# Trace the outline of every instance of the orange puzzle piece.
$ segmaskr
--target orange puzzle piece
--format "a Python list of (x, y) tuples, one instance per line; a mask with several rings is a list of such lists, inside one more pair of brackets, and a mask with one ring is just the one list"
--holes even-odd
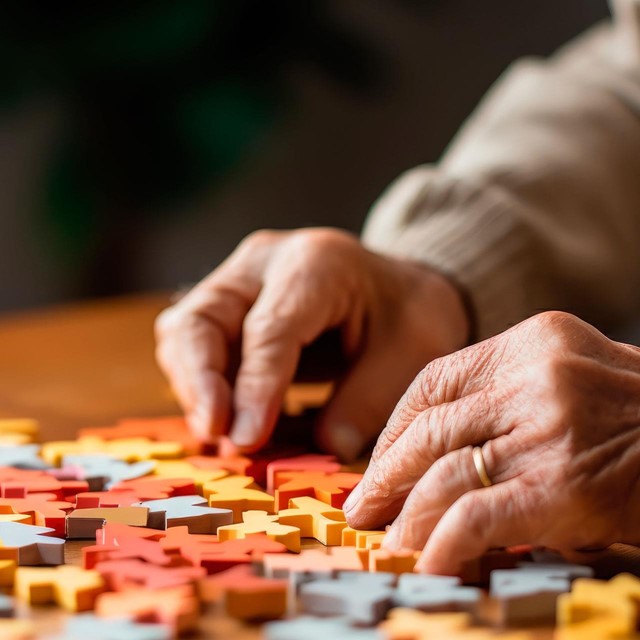
[(128, 617), (137, 622), (152, 622), (168, 625), (176, 636), (182, 633), (187, 633), (196, 629), (199, 615), (199, 602), (193, 585), (183, 585), (178, 587), (152, 590), (140, 589), (133, 589), (121, 592), (103, 593), (96, 600), (95, 611), (98, 616), (109, 618), (117, 618)]
[(254, 574), (251, 567), (247, 565), (240, 565), (204, 579), (199, 582), (198, 589), (201, 600), (205, 602), (217, 602), (223, 600), (225, 611), (231, 617), (247, 620), (258, 620), (279, 618), (285, 615), (287, 611), (288, 581), (265, 578)]
[(338, 473), (328, 474), (317, 471), (282, 471), (277, 473), (275, 481), (276, 488), (275, 493), (276, 505), (278, 510), (286, 508), (292, 498), (304, 496), (313, 497), (336, 508), (341, 508), (352, 489), (359, 483), (363, 476), (357, 473)]
[(329, 455), (307, 454), (299, 456), (275, 460), (271, 462), (267, 465), (267, 492), (273, 494), (280, 483), (278, 477), (280, 473), (285, 472), (305, 471), (308, 472), (319, 472), (327, 474), (337, 473), (341, 471), (341, 466), (337, 461), (336, 457)]
[(274, 514), (274, 498), (260, 489), (251, 477), (241, 476), (230, 476), (219, 480), (207, 482), (203, 487), (203, 495), (208, 498), (210, 507), (231, 509), (233, 513), (234, 523), (242, 522), (242, 512), (250, 510), (261, 510), (271, 514)]
[(110, 590), (117, 591), (123, 591), (138, 587), (152, 590), (156, 589), (176, 587), (186, 584), (192, 584), (206, 575), (205, 568), (193, 566), (180, 566), (170, 567), (151, 564), (136, 558), (112, 559), (97, 563), (95, 569), (104, 579)]
[(95, 571), (88, 571), (72, 565), (65, 565), (53, 568), (18, 567), (15, 574), (15, 592), (18, 598), (30, 604), (42, 604), (55, 603), (69, 611), (75, 612), (89, 610), (93, 608), (96, 597), (105, 590), (105, 585), (101, 575)]
[(327, 574), (331, 577), (335, 576), (338, 571), (362, 571), (363, 567), (357, 552), (353, 547), (335, 547), (325, 550), (311, 549), (303, 550), (298, 554), (265, 554), (262, 559), (264, 575), (271, 578), (289, 578), (294, 574), (306, 575)]
[(121, 538), (117, 544), (99, 544), (83, 547), (82, 551), (83, 563), (83, 569), (94, 569), (96, 564), (109, 560), (141, 559), (150, 564), (162, 566), (170, 564), (172, 560), (170, 556), (166, 554), (162, 546), (158, 541), (133, 536)]
[(282, 543), (292, 552), (299, 552), (301, 544), (300, 537), (300, 530), (296, 527), (279, 523), (277, 515), (270, 515), (263, 511), (246, 511), (242, 514), (243, 522), (235, 524), (218, 527), (217, 533), (219, 541), (242, 539), (248, 536), (262, 533), (274, 541)]
[(0, 512), (7, 513), (11, 512), (30, 516), (34, 525), (47, 527), (53, 529), (56, 536), (65, 536), (65, 519), (68, 512), (73, 509), (73, 504), (65, 501), (58, 501), (56, 495), (47, 493), (40, 493), (36, 494), (29, 494), (24, 497), (18, 498), (0, 498)]

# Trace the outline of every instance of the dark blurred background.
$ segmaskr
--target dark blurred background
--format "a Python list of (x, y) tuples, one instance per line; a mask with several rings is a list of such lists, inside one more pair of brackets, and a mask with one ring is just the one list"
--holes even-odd
[(244, 235), (259, 227), (285, 228), (314, 225), (334, 225), (358, 231), (370, 205), (389, 182), (407, 167), (435, 160), (483, 94), (510, 62), (524, 54), (546, 55), (588, 26), (608, 16), (606, 0), (322, 0), (226, 0), (157, 0), (153, 2), (63, 3), (3, 3), (0, 15), (0, 309), (24, 308), (79, 298), (153, 289), (172, 289), (196, 281), (226, 256)]

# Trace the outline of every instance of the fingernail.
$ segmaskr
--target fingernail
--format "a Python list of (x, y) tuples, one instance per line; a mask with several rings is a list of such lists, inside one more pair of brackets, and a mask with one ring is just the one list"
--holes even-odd
[(326, 435), (330, 449), (340, 457), (344, 462), (353, 462), (361, 453), (366, 443), (360, 431), (350, 424), (341, 423), (333, 425), (327, 429)]
[(204, 405), (197, 405), (193, 411), (188, 415), (188, 422), (193, 433), (202, 443), (210, 443), (212, 440), (212, 436), (210, 430), (211, 415)]
[(357, 506), (362, 496), (363, 492), (363, 485), (361, 481), (352, 491), (348, 497), (343, 505), (343, 512), (348, 513)]
[(257, 427), (257, 423), (255, 415), (250, 410), (242, 410), (237, 413), (229, 437), (233, 444), (239, 447), (250, 447), (255, 444)]

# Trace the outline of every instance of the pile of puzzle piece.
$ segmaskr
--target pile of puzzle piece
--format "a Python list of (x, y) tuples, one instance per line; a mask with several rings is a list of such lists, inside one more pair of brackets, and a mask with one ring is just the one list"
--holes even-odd
[[(0, 420), (0, 638), (24, 640), (39, 637), (28, 615), (16, 615), (16, 607), (55, 605), (68, 612), (65, 628), (53, 635), (57, 640), (94, 639), (164, 640), (197, 631), (202, 614), (214, 610), (253, 625), (260, 623), (262, 636), (270, 640), (324, 639), (333, 636), (345, 640), (426, 640), (431, 638), (478, 639), (497, 637), (510, 640), (539, 637), (526, 628), (545, 627), (558, 639), (634, 637), (640, 626), (640, 580), (623, 574), (608, 582), (594, 580), (590, 568), (567, 564), (553, 554), (521, 549), (497, 550), (470, 564), (459, 577), (427, 576), (413, 572), (417, 554), (411, 551), (392, 553), (382, 548), (385, 531), (357, 531), (347, 527), (341, 505), (362, 476), (343, 470), (333, 457), (307, 454), (288, 457), (230, 458), (202, 455), (181, 418), (123, 420), (117, 426), (83, 430), (76, 441), (36, 443), (38, 426), (31, 420)], [(65, 551), (72, 540), (85, 540), (80, 564), (65, 564)]]

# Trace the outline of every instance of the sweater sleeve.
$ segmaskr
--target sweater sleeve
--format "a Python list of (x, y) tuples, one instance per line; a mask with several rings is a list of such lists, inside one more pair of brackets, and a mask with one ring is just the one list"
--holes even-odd
[(640, 308), (640, 50), (638, 32), (640, 13), (634, 0), (621, 0), (616, 22), (596, 27), (546, 61), (527, 59), (515, 63), (496, 84), (452, 143), (439, 164), (415, 168), (396, 180), (374, 206), (365, 226), (363, 240), (373, 250), (422, 261), (451, 276), (467, 293), (475, 314), (477, 339), (489, 337), (543, 309), (566, 309), (606, 329)]

